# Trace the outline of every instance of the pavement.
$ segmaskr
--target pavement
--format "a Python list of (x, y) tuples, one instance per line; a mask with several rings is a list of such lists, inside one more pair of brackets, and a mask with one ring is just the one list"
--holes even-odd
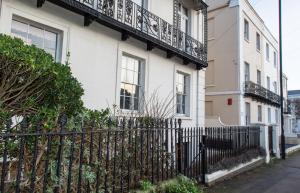
[(206, 189), (205, 193), (300, 193), (300, 152), (297, 152), (292, 155), (288, 156), (286, 160), (275, 160), (271, 161), (271, 164), (261, 166), (251, 171), (242, 174), (229, 180), (219, 183), (214, 186), (210, 187)]

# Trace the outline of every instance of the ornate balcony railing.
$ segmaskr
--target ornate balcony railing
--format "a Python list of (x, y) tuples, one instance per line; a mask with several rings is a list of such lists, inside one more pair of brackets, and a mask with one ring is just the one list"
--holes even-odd
[(260, 101), (276, 106), (280, 106), (280, 103), (281, 97), (275, 93), (263, 87), (262, 86), (251, 81), (246, 81), (245, 84), (244, 92), (246, 96), (250, 96)]
[[(122, 40), (125, 40), (131, 36), (142, 41), (147, 43), (147, 50), (151, 50), (156, 47), (166, 51), (168, 59), (174, 56), (182, 58), (184, 64), (192, 63), (196, 64), (197, 69), (207, 67), (207, 7), (201, 0), (197, 0), (199, 7), (202, 11), (204, 19), (204, 28), (203, 43), (195, 39), (167, 22), (159, 17), (140, 6), (130, 0), (46, 0), (52, 3), (56, 4), (84, 16), (84, 25), (87, 26), (91, 24), (91, 22), (95, 21), (114, 29), (122, 33)], [(45, 1), (45, 0), (37, 0), (37, 6), (41, 7)], [(204, 4), (200, 7), (201, 2)]]

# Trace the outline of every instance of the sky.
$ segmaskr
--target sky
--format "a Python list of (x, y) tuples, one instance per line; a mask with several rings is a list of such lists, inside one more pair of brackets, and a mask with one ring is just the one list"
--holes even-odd
[[(300, 0), (282, 0), (282, 7), (283, 41), (283, 71), (288, 77), (288, 90), (300, 90)], [(249, 0), (252, 5), (258, 13), (272, 33), (278, 39), (279, 30), (278, 27), (278, 0)]]

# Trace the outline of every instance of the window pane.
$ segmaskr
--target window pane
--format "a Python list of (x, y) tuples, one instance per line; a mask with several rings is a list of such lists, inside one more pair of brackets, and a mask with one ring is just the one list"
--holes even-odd
[(180, 113), (185, 114), (185, 106), (186, 105), (182, 104), (182, 112)]
[(176, 98), (176, 102), (177, 104), (181, 104), (182, 102), (182, 95), (178, 94), (177, 94)]
[(123, 109), (124, 109), (124, 97), (122, 95), (120, 98), (120, 108)]
[(181, 114), (181, 105), (179, 104), (176, 105), (176, 110), (177, 114)]
[(126, 71), (127, 70), (123, 69), (121, 71), (121, 80), (122, 82), (126, 82)]
[(28, 41), (30, 44), (34, 44), (35, 45), (39, 48), (44, 48), (44, 31), (42, 29), (34, 27), (35, 26), (29, 26), (29, 32)]
[(184, 105), (186, 102), (186, 96), (183, 95), (182, 98), (182, 104)]
[(140, 91), (140, 79), (141, 79), (140, 66), (141, 65), (139, 60), (127, 56), (123, 56), (122, 59), (121, 81), (121, 88), (123, 82), (124, 88), (125, 101), (124, 104), (123, 109), (134, 110), (138, 110)]
[(130, 70), (134, 71), (135, 59), (132, 58), (128, 58), (127, 61), (127, 69)]
[(44, 49), (47, 53), (51, 54), (54, 58), (57, 58), (58, 34), (53, 32), (51, 32), (45, 29), (45, 27), (38, 27), (33, 25), (32, 26), (30, 21), (26, 22), (21, 22), (16, 20), (12, 20), (12, 26), (11, 31), (13, 35), (20, 38), (28, 44), (32, 44), (39, 48)]
[(186, 114), (186, 110), (188, 99), (189, 95), (188, 97), (189, 76), (185, 75), (186, 74), (180, 73), (178, 72), (176, 75), (176, 103), (177, 105), (176, 110), (178, 114)]
[(131, 106), (131, 98), (129, 97), (125, 97), (125, 102), (124, 109), (132, 109), (130, 108)]
[(125, 84), (124, 86), (125, 92), (125, 96), (132, 96), (132, 91), (133, 93), (132, 89), (132, 85), (128, 84)]
[(125, 87), (123, 83), (121, 83), (120, 89), (120, 93), (121, 97), (123, 95), (125, 95), (125, 91), (124, 87)]
[(45, 51), (49, 53), (55, 58), (55, 55), (57, 47), (57, 34), (52, 32), (47, 31), (43, 32), (45, 33), (44, 40), (44, 47)]
[(133, 75), (133, 84), (138, 85), (139, 85), (139, 73), (138, 72), (134, 72)]
[(13, 19), (12, 24), (11, 33), (16, 37), (20, 38), (21, 39), (25, 42), (27, 42), (28, 29), (28, 25), (24, 23), (14, 20)]
[(134, 69), (136, 72), (140, 72), (140, 62), (137, 60), (135, 60), (135, 64)]
[(127, 70), (126, 81), (128, 83), (134, 84), (134, 72), (130, 70)]
[(178, 84), (176, 88), (177, 89), (177, 93), (182, 94), (183, 94), (183, 85), (182, 84)]

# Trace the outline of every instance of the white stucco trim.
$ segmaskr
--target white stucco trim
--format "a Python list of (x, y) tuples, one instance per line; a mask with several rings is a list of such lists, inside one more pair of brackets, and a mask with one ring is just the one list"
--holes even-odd
[(238, 95), (242, 94), (241, 91), (222, 91), (220, 92), (207, 92), (206, 95), (209, 96), (213, 96), (228, 95)]

